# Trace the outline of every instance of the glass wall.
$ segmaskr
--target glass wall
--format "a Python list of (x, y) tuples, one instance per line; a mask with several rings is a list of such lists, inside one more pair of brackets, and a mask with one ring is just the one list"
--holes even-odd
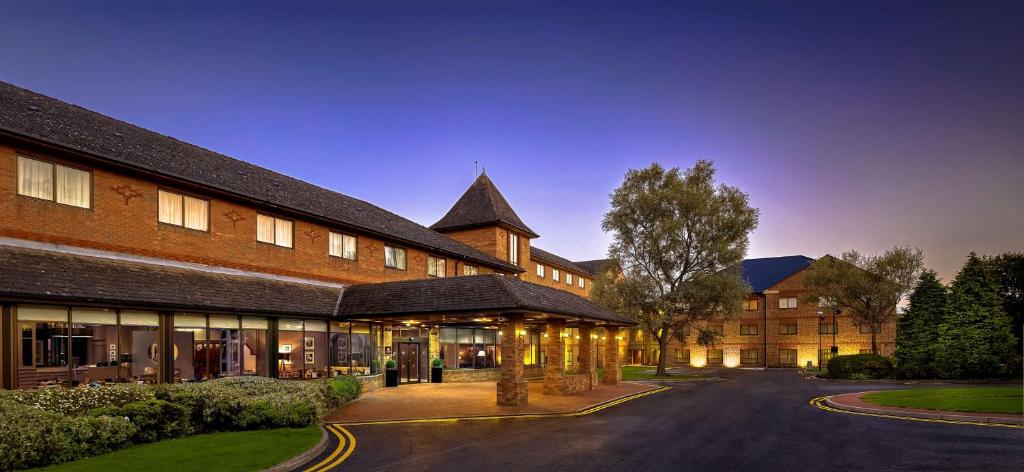
[(237, 316), (224, 316), (210, 315), (208, 319), (209, 327), (209, 349), (211, 372), (211, 377), (237, 376), (241, 375), (242, 351), (240, 320)]
[(277, 354), (278, 352), (278, 366), (279, 378), (302, 378), (303, 374), (302, 341), (303, 324), (302, 320), (286, 319), (280, 319), (278, 323), (279, 329)]
[(458, 368), (496, 368), (499, 362), (498, 337), (498, 331), (494, 329), (466, 328), (440, 328), (439, 338), (440, 346), (440, 353), (444, 366), (451, 369)]
[(54, 385), (67, 385), (69, 381), (68, 363), (69, 355), (68, 308), (62, 306), (18, 305), (17, 310), (17, 319), (20, 336), (19, 388), (27, 388)]
[(241, 321), (242, 335), (242, 349), (240, 354), (242, 375), (268, 376), (269, 357), (267, 342), (268, 321), (264, 318), (243, 317)]
[(306, 378), (318, 378), (328, 376), (328, 363), (327, 354), (328, 350), (327, 339), (327, 322), (318, 320), (306, 320), (304, 324), (303, 361)]
[(117, 312), (112, 309), (74, 307), (72, 311), (72, 325), (70, 335), (72, 384), (99, 382), (113, 382), (118, 380), (118, 345)]
[(344, 374), (366, 375), (379, 373), (381, 369), (380, 352), (383, 331), (380, 323), (356, 322), (332, 322), (330, 326), (330, 362), (331, 368), (335, 373)]
[(206, 316), (201, 314), (175, 313), (173, 321), (174, 331), (174, 342), (173, 349), (177, 353), (174, 358), (174, 381), (188, 381), (201, 380), (209, 378), (209, 374), (207, 354)]
[[(131, 382), (156, 383), (159, 376), (159, 360), (160, 356), (159, 341), (159, 315), (155, 312), (127, 310), (121, 310), (119, 314), (120, 319), (119, 338), (119, 353), (118, 366), (120, 379)], [(179, 351), (174, 347), (174, 354), (176, 359)]]

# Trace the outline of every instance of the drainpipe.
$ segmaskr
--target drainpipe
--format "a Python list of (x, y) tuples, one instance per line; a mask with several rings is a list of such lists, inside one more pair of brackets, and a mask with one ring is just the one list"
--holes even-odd
[(767, 335), (768, 337), (767, 328), (767, 313), (768, 311), (767, 294), (762, 293), (763, 297), (763, 328), (764, 362), (764, 367), (767, 368), (768, 367), (767, 356)]

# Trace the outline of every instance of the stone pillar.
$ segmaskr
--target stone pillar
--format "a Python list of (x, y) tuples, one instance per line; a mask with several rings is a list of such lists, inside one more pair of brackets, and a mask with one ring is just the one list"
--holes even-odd
[(561, 319), (554, 319), (547, 322), (546, 328), (547, 332), (546, 352), (547, 362), (545, 366), (543, 392), (548, 395), (559, 395), (563, 393), (565, 366), (565, 340), (562, 335), (565, 330), (565, 321)]
[(596, 353), (595, 348), (596, 342), (593, 323), (583, 323), (578, 327), (580, 339), (579, 346), (580, 353), (579, 360), (579, 367), (580, 373), (587, 375), (587, 390), (593, 389), (597, 383), (596, 370)]
[(605, 354), (604, 369), (602, 383), (610, 385), (619, 385), (622, 381), (622, 376), (620, 366), (620, 357), (621, 343), (619, 339), (620, 328), (616, 327), (606, 327), (607, 339), (605, 346), (606, 351)]
[(499, 372), (499, 379), (497, 383), (497, 404), (504, 406), (525, 406), (528, 402), (528, 387), (525, 379), (524, 354), (524, 316), (520, 313), (506, 316), (508, 320), (501, 329), (501, 362)]

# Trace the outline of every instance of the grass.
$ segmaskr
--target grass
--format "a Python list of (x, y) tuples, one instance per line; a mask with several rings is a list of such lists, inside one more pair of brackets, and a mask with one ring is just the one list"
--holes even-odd
[(215, 470), (219, 472), (256, 471), (271, 467), (305, 451), (317, 444), (321, 437), (321, 430), (316, 425), (304, 428), (215, 433), (193, 436), (140, 445), (102, 455), (35, 470), (61, 472), (84, 471), (133, 471), (144, 470), (150, 472), (192, 470)]
[(949, 411), (996, 413), (1024, 413), (1024, 397), (1021, 386), (1009, 387), (947, 388), (926, 388), (910, 390), (898, 390), (875, 392), (864, 395), (861, 399), (870, 403), (887, 406)]
[[(622, 366), (622, 380), (699, 380), (711, 377), (703, 373), (691, 374), (673, 374), (658, 376), (651, 372), (656, 371), (656, 366)], [(603, 376), (603, 369), (597, 369), (597, 374), (599, 378)]]

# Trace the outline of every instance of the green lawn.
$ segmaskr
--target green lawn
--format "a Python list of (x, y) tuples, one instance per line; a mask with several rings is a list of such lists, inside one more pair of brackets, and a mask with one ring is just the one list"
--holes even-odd
[(321, 429), (315, 425), (306, 428), (217, 433), (200, 435), (135, 446), (115, 452), (36, 470), (65, 472), (80, 471), (135, 471), (144, 470), (149, 472), (195, 470), (215, 470), (219, 472), (244, 471), (257, 471), (273, 466), (305, 451), (317, 444), (321, 437)]
[(929, 388), (875, 392), (864, 395), (862, 399), (867, 402), (887, 406), (928, 409), (932, 410), (1021, 414), (1024, 409), (1024, 397), (1020, 386), (1008, 387), (950, 388)]
[[(711, 377), (703, 373), (691, 374), (673, 374), (662, 376), (656, 376), (653, 372), (657, 370), (655, 366), (622, 366), (622, 380), (699, 380)], [(603, 376), (603, 369), (597, 369), (597, 374), (599, 378)]]

